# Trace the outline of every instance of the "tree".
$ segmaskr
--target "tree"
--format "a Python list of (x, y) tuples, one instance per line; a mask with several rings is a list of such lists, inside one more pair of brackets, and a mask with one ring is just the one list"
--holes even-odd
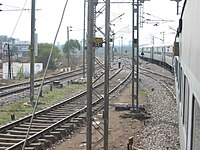
[(13, 45), (11, 49), (12, 55), (16, 55), (17, 60), (18, 58), (18, 47), (15, 45)]
[(71, 39), (65, 43), (63, 47), (63, 51), (66, 55), (68, 62), (68, 68), (70, 65), (70, 58), (71, 54), (74, 54), (78, 49), (80, 52), (80, 47), (81, 47), (78, 41), (79, 40), (75, 40)]
[[(41, 43), (39, 44), (38, 45), (38, 51), (37, 62), (39, 63), (43, 63), (43, 64), (45, 68), (46, 66), (50, 52), (52, 45), (52, 44), (45, 43)], [(60, 58), (60, 52), (58, 48), (59, 47), (54, 47), (53, 52), (52, 50), (52, 54), (49, 64), (49, 69), (56, 69), (56, 65), (55, 60)]]

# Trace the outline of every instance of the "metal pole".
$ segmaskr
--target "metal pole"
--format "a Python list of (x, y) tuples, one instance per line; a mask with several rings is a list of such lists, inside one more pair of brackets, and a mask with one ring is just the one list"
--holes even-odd
[(165, 32), (163, 30), (163, 43), (164, 45), (165, 37)]
[(179, 13), (179, 0), (177, 0), (177, 16)]
[(152, 45), (152, 51), (151, 56), (152, 54), (151, 59), (152, 57), (151, 61), (153, 62), (154, 54), (154, 48), (155, 40), (153, 35), (152, 40), (153, 47)]
[(138, 109), (138, 105), (139, 101), (138, 103), (139, 88), (139, 0), (137, 0), (137, 87), (136, 91), (137, 95), (136, 106), (137, 111)]
[[(97, 11), (96, 13), (96, 8), (98, 4), (98, 0), (93, 0), (94, 4), (94, 19), (93, 17), (94, 21), (94, 24), (93, 37), (97, 36), (96, 35), (96, 26), (95, 28), (96, 24), (96, 17)], [(92, 68), (93, 72), (93, 74), (92, 72), (94, 79), (96, 76), (95, 73), (96, 75), (95, 70), (95, 59), (94, 58), (96, 57), (96, 53), (94, 49), (93, 52), (93, 70)]]
[(85, 54), (86, 56), (85, 51), (85, 24), (86, 16), (85, 18), (86, 12), (86, 0), (84, 0), (84, 13), (83, 26), (83, 78), (85, 78), (85, 57), (86, 59)]
[[(70, 66), (70, 51), (68, 47), (67, 57), (68, 65), (68, 69)], [(67, 26), (67, 43), (69, 46), (69, 26)]]
[(31, 39), (30, 54), (30, 102), (32, 103), (34, 100), (34, 52), (35, 36), (35, 0), (32, 0), (31, 18)]
[(69, 43), (69, 26), (67, 26), (67, 40)]
[(121, 58), (123, 55), (123, 37), (121, 37)]
[(106, 2), (105, 23), (105, 75), (104, 98), (105, 103), (104, 104), (104, 150), (108, 150), (108, 137), (109, 121), (109, 50), (110, 34), (110, 0), (107, 0)]
[(88, 25), (87, 46), (87, 136), (86, 134), (87, 141), (86, 146), (87, 150), (91, 150), (92, 144), (92, 67), (93, 63), (92, 58), (93, 57), (92, 55), (93, 45), (92, 41), (93, 37), (94, 21), (94, 5), (93, 0), (88, 0)]
[(132, 7), (132, 109), (134, 109), (134, 69), (135, 71), (134, 63), (135, 51), (134, 36), (134, 17), (135, 19), (134, 14), (134, 0), (133, 0)]
[(114, 52), (115, 54), (114, 49), (115, 51), (114, 46), (115, 34), (114, 32), (113, 34), (113, 36), (112, 43), (113, 41), (112, 46), (112, 63), (114, 60)]
[(0, 57), (2, 64), (3, 62), (3, 54), (2, 41), (0, 39), (0, 51), (1, 49), (0, 53)]
[(11, 79), (12, 78), (11, 73), (11, 55), (9, 43), (8, 44), (8, 48), (7, 46), (8, 50), (8, 78)]

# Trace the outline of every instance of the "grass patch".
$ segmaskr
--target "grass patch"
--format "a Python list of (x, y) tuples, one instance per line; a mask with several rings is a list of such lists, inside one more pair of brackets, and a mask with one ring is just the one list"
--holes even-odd
[[(15, 102), (11, 104), (1, 106), (0, 109), (0, 126), (4, 125), (11, 122), (11, 115), (15, 114), (15, 119), (17, 120), (32, 113), (33, 111), (33, 106), (29, 105), (25, 105), (28, 101), (29, 103), (29, 99), (20, 99)], [(67, 86), (60, 89), (58, 89), (54, 88), (53, 91), (49, 91), (46, 93), (41, 97), (40, 98), (39, 103), (37, 107), (37, 111), (41, 110), (48, 107), (61, 101), (65, 98), (69, 98), (71, 94), (77, 91), (82, 89), (86, 86), (84, 85), (75, 84), (71, 84)]]
[(147, 97), (148, 96), (148, 92), (144, 90), (139, 90), (139, 95), (143, 97)]

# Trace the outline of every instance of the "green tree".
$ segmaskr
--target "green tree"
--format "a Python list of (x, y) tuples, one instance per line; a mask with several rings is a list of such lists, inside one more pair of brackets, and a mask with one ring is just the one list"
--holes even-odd
[(12, 55), (16, 55), (17, 60), (18, 58), (18, 47), (15, 45), (13, 45), (11, 49)]
[(75, 40), (71, 39), (65, 43), (63, 47), (63, 51), (65, 54), (67, 58), (68, 62), (68, 68), (70, 65), (70, 58), (72, 54), (74, 54), (78, 49), (80, 52), (80, 47), (81, 47), (78, 40)]
[[(36, 58), (38, 63), (43, 63), (43, 66), (46, 67), (48, 59), (52, 45), (52, 44), (45, 43), (42, 43), (38, 44), (38, 56)], [(56, 69), (56, 59), (57, 61), (60, 57), (60, 52), (58, 48), (58, 47), (55, 46), (52, 52), (52, 54), (49, 64), (49, 69)]]

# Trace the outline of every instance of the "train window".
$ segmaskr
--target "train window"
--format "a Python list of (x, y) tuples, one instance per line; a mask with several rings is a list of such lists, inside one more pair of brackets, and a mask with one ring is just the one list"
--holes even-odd
[(189, 102), (189, 84), (188, 80), (186, 76), (184, 76), (184, 95), (183, 110), (183, 124), (185, 125), (185, 129), (187, 132), (188, 126), (188, 116)]
[(181, 110), (181, 117), (183, 117), (183, 110), (184, 96), (184, 88), (183, 90), (184, 86), (184, 79), (183, 81), (184, 77), (183, 79), (184, 74), (182, 70), (182, 67), (180, 67), (180, 75), (179, 73), (180, 79), (179, 77), (180, 80), (179, 81), (180, 85), (179, 83), (180, 89), (180, 96)]
[(177, 77), (178, 83), (178, 87), (180, 90), (180, 78), (181, 66), (179, 62), (178, 65), (178, 72)]
[(183, 77), (182, 71), (182, 67), (180, 66), (180, 62), (179, 64), (179, 77), (178, 86), (180, 90), (180, 99), (179, 97), (180, 101), (181, 103), (182, 101), (182, 96), (183, 98), (182, 94), (183, 96), (182, 90), (183, 92), (183, 82), (182, 75)]
[[(175, 63), (175, 67), (174, 65), (175, 70), (175, 74), (177, 78), (176, 77), (178, 83), (179, 80), (178, 77), (179, 79), (178, 74), (178, 62), (176, 58), (174, 59)], [(179, 88), (179, 87), (178, 86), (178, 88)]]
[(192, 148), (190, 148), (195, 150), (199, 149), (200, 145), (200, 141), (199, 143), (200, 139), (200, 108), (198, 103), (194, 96), (193, 97), (193, 111), (192, 109), (193, 114), (192, 112), (193, 117), (192, 122), (193, 123), (192, 130), (192, 135), (193, 133), (192, 137), (192, 141), (193, 145), (192, 143)]

